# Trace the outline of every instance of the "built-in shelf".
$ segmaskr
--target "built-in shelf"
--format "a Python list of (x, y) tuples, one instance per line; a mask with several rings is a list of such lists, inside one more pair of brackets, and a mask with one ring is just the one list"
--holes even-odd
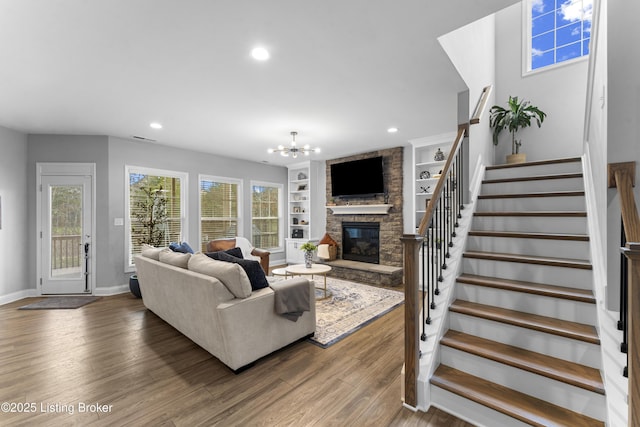
[(387, 214), (392, 206), (391, 204), (368, 204), (366, 205), (341, 205), (327, 206), (325, 207), (332, 210), (333, 214), (338, 215), (361, 214)]

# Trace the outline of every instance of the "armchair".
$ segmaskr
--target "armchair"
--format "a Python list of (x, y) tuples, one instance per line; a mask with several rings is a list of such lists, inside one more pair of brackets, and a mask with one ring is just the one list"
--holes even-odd
[(269, 262), (270, 252), (265, 250), (253, 247), (250, 241), (244, 237), (238, 237), (234, 238), (225, 238), (212, 240), (208, 242), (206, 248), (208, 252), (212, 252), (231, 249), (238, 246), (240, 248), (245, 259), (250, 259), (259, 261), (262, 268), (267, 276), (269, 269)]

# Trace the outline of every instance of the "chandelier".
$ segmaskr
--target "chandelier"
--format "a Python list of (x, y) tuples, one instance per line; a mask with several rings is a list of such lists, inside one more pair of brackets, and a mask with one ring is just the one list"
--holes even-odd
[(307, 156), (311, 153), (319, 153), (321, 149), (317, 148), (312, 148), (307, 144), (302, 147), (298, 147), (296, 143), (295, 138), (298, 133), (295, 131), (289, 132), (292, 136), (292, 141), (289, 147), (287, 147), (280, 145), (275, 149), (269, 148), (267, 153), (274, 153), (279, 152), (281, 156), (288, 157), (290, 153), (293, 158), (297, 158), (299, 153), (303, 155)]

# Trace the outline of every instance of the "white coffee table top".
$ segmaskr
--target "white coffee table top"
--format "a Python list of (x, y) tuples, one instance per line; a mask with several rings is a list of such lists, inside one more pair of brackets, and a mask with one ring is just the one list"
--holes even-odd
[(286, 266), (286, 271), (292, 274), (308, 275), (319, 274), (325, 274), (330, 271), (331, 271), (331, 267), (327, 265), (323, 264), (312, 264), (312, 267), (310, 268), (305, 267), (305, 264), (298, 264), (294, 265)]

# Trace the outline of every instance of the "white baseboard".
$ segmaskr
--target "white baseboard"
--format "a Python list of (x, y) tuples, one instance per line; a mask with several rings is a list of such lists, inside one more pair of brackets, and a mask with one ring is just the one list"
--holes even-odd
[(93, 295), (98, 296), (107, 296), (120, 294), (130, 292), (129, 284), (121, 284), (123, 285), (118, 285), (110, 287), (98, 287), (94, 290)]
[(34, 297), (38, 296), (38, 295), (35, 289), (31, 289), (27, 290), (23, 290), (9, 294), (0, 296), (0, 305), (4, 305), (22, 299), (30, 297)]

